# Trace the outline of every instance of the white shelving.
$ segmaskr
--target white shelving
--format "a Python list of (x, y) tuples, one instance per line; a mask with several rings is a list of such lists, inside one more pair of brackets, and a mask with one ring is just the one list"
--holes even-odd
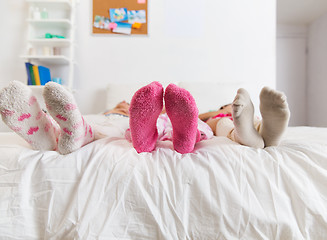
[(55, 65), (62, 64), (69, 64), (70, 60), (69, 58), (63, 55), (50, 56), (36, 55), (23, 55), (21, 57), (30, 61), (37, 61), (42, 62), (48, 64), (57, 64)]
[[(26, 0), (27, 3), (32, 4), (35, 6), (45, 6), (56, 7), (63, 8), (69, 10), (72, 8), (72, 1), (68, 0)], [(60, 5), (62, 6), (59, 6)]]
[[(25, 50), (21, 57), (27, 61), (37, 65), (41, 65), (49, 68), (51, 73), (51, 77), (60, 78), (62, 79), (62, 84), (69, 88), (72, 88), (74, 73), (74, 22), (75, 0), (25, 0), (29, 6), (29, 16), (26, 20), (28, 27), (28, 31)], [(40, 12), (39, 16), (35, 14), (36, 8)], [(47, 14), (42, 16), (42, 11)], [(52, 36), (52, 38), (48, 38), (48, 36)]]
[(38, 47), (36, 46), (42, 47), (40, 46), (59, 47), (70, 47), (72, 45), (72, 41), (67, 39), (29, 39), (26, 41), (32, 45)]
[(50, 27), (48, 26), (59, 28), (67, 28), (67, 29), (71, 28), (71, 21), (67, 19), (40, 19), (42, 20), (27, 19), (27, 22), (32, 25), (36, 27)]

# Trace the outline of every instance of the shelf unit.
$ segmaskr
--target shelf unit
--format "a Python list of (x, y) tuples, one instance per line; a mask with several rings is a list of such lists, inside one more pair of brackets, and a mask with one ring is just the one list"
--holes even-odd
[(70, 9), (72, 8), (72, 1), (68, 0), (26, 0), (27, 3), (31, 3), (37, 5), (37, 4), (48, 7), (50, 6), (52, 7), (54, 5), (58, 6), (58, 4), (63, 5), (59, 7), (61, 8)]
[(55, 47), (53, 46), (62, 47), (70, 47), (72, 45), (72, 41), (67, 39), (28, 39), (28, 43), (32, 44), (33, 45), (46, 46)]
[[(62, 79), (62, 84), (72, 90), (74, 75), (74, 27), (75, 5), (75, 0), (25, 0), (28, 4), (29, 14), (26, 20), (28, 27), (25, 52), (20, 57), (33, 64), (40, 65), (50, 68), (51, 77), (58, 77)], [(33, 13), (36, 8), (41, 12), (44, 8), (48, 15), (48, 18), (33, 17)], [(55, 36), (54, 38), (44, 38), (47, 33)], [(65, 38), (57, 38), (56, 36), (62, 36)]]
[(27, 22), (32, 25), (36, 27), (45, 27), (52, 26), (60, 28), (71, 28), (71, 21), (70, 21), (66, 19), (45, 19), (41, 20), (27, 19)]
[(69, 64), (70, 60), (69, 58), (63, 55), (50, 56), (36, 55), (24, 55), (20, 57), (28, 60), (29, 61), (35, 61), (42, 62), (48, 64), (53, 64), (57, 65), (62, 64)]

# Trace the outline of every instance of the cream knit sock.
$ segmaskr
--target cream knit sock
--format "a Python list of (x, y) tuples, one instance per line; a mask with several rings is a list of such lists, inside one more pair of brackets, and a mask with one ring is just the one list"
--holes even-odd
[(59, 131), (59, 126), (46, 114), (42, 111), (36, 98), (29, 87), (18, 81), (14, 81), (9, 84), (9, 86), (1, 90), (0, 95), (0, 110), (3, 121), (15, 132), (26, 140), (35, 150), (56, 150)]
[(266, 147), (271, 146), (276, 146), (278, 145), (283, 134), (288, 125), (289, 120), (290, 116), (290, 113), (286, 97), (283, 93), (269, 88), (264, 86), (260, 94), (260, 110), (262, 117), (262, 121), (260, 131), (260, 133), (264, 140)]
[(242, 88), (237, 91), (237, 94), (233, 102), (232, 108), (233, 110), (233, 120), (235, 128), (233, 133), (234, 135), (235, 141), (243, 145), (258, 148), (264, 148), (264, 142), (262, 138), (256, 130), (253, 123), (254, 119), (254, 109), (253, 104), (248, 93), (245, 89)]
[(76, 150), (90, 142), (94, 141), (94, 136), (93, 131), (90, 125), (85, 122), (84, 119), (79, 110), (72, 94), (61, 85), (53, 82), (50, 82), (45, 85), (43, 96), (49, 113), (59, 125), (61, 128), (61, 133), (59, 137), (58, 146), (58, 151), (62, 154), (67, 154), (72, 152)]

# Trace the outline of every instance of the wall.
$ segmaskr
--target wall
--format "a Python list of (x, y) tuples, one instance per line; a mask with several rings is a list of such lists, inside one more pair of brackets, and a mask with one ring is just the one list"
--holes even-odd
[[(0, 25), (1, 38), (0, 51), (0, 71), (1, 75), (0, 82), (0, 89), (4, 87), (12, 80), (17, 79), (22, 81), (26, 79), (25, 67), (24, 62), (19, 57), (24, 49), (25, 35), (26, 34), (25, 29), (26, 28), (25, 19), (27, 15), (27, 5), (21, 0), (13, 0), (9, 1), (0, 1), (0, 14), (1, 18)], [(10, 130), (0, 119), (0, 131), (8, 131)]]
[(27, 16), (27, 5), (24, 1), (20, 0), (12, 0), (10, 1), (0, 1), (0, 13), (1, 17), (0, 26), (1, 33), (0, 56), (0, 71), (1, 75), (0, 82), (0, 88), (6, 86), (9, 81), (16, 79), (25, 79), (26, 77), (24, 61), (18, 58), (22, 53), (24, 48), (25, 36), (25, 30), (26, 26), (25, 19)]
[(277, 25), (277, 43), (276, 48), (277, 52), (276, 57), (276, 75), (277, 79), (276, 84), (276, 88), (286, 94), (291, 112), (291, 116), (289, 126), (298, 126), (307, 125), (307, 113), (306, 109), (307, 103), (307, 27), (302, 25)]
[(308, 124), (312, 126), (327, 127), (327, 109), (326, 105), (327, 99), (327, 69), (326, 65), (327, 59), (327, 13), (310, 25), (308, 35), (308, 44), (309, 48), (308, 61), (308, 76), (309, 80), (307, 85), (308, 97), (308, 107), (307, 111), (308, 119)]
[(107, 82), (150, 81), (212, 81), (244, 81), (254, 97), (258, 95), (260, 88), (265, 85), (275, 87), (275, 1), (264, 2), (259, 0), (242, 1), (238, 0), (222, 1), (209, 0), (205, 1), (187, 0), (174, 1), (170, 0), (149, 1), (149, 36), (144, 37), (114, 36), (94, 36), (90, 34), (91, 19), (84, 16), (90, 16), (91, 8), (91, 1), (81, 1), (78, 6), (77, 15), (77, 66), (75, 86), (78, 90), (76, 96), (84, 112), (95, 112), (104, 110), (101, 104), (102, 96), (98, 102), (85, 100), (92, 99), (96, 95), (100, 96)]
[[(76, 13), (76, 47), (75, 96), (83, 113), (97, 113), (104, 110), (104, 90), (108, 82), (121, 82), (136, 81), (140, 82), (161, 81), (219, 81), (244, 82), (252, 97), (256, 106), (258, 105), (258, 94), (264, 84), (275, 88), (275, 42), (276, 32), (275, 1), (250, 0), (246, 1), (236, 0), (223, 1), (205, 0), (201, 1), (191, 0), (163, 0), (149, 1), (149, 36), (92, 36), (91, 31), (92, 18), (91, 20), (92, 1), (82, 1), (77, 6)], [(1, 86), (5, 85), (11, 80), (16, 79), (24, 81), (26, 77), (23, 62), (18, 57), (23, 50), (25, 8), (27, 12), (27, 7), (22, 0), (1, 1), (0, 14), (15, 21), (1, 22), (1, 32), (5, 33), (2, 40), (6, 44), (0, 57), (2, 63), (7, 63), (0, 68), (2, 76)]]

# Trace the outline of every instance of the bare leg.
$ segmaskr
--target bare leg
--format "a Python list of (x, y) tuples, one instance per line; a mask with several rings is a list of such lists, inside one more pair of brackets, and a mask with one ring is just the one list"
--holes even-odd
[(234, 130), (234, 125), (232, 120), (226, 117), (224, 117), (216, 122), (215, 131), (215, 135), (218, 136), (222, 136), (227, 137), (234, 141), (236, 141), (235, 140), (231, 134)]
[(245, 89), (242, 88), (237, 91), (237, 94), (233, 102), (232, 108), (233, 110), (233, 120), (235, 128), (232, 134), (234, 135), (234, 140), (240, 144), (252, 147), (260, 148), (264, 148), (264, 142), (262, 138), (256, 130), (253, 123), (254, 119), (254, 109), (253, 104), (248, 93)]
[(271, 146), (276, 146), (278, 145), (283, 134), (285, 130), (288, 125), (290, 114), (289, 108), (287, 103), (286, 96), (282, 93), (264, 86), (260, 94), (260, 110), (262, 117), (262, 122), (260, 130), (260, 133), (264, 140), (266, 147)]
[(216, 136), (216, 132), (217, 124), (218, 123), (220, 119), (208, 119), (210, 120), (206, 121), (206, 123), (211, 129)]

